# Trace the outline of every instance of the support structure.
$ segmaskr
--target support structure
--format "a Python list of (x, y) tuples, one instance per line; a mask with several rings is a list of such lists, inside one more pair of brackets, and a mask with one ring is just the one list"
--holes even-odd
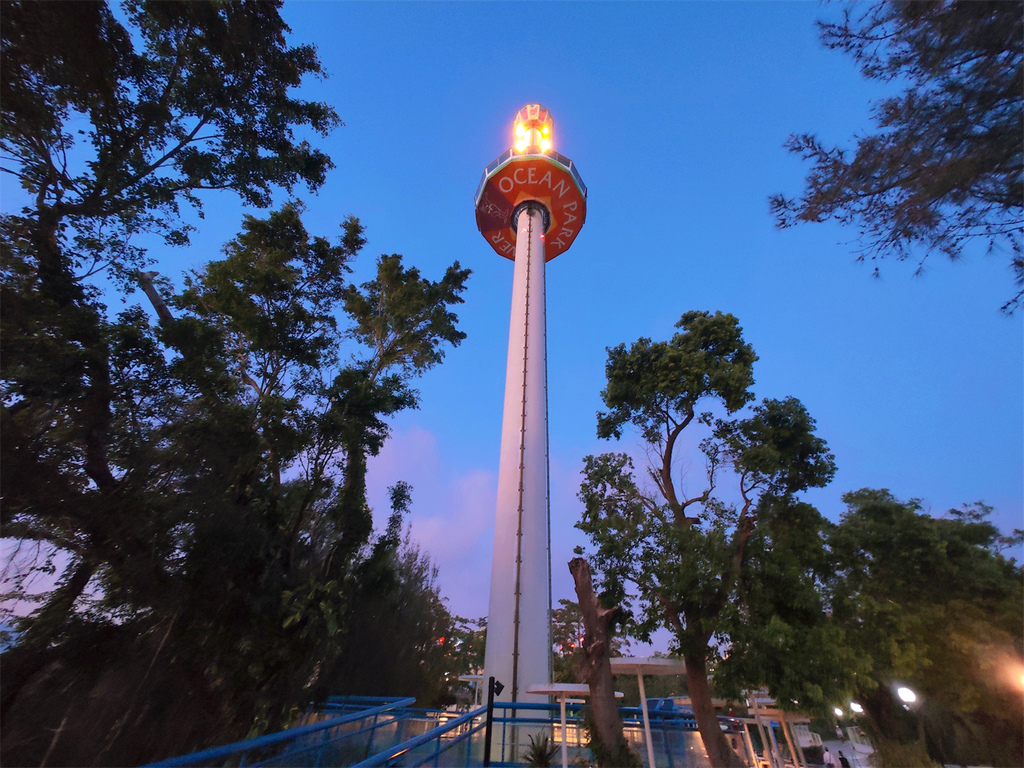
[(551, 679), (551, 586), (546, 357), (545, 263), (570, 247), (585, 219), (586, 189), (571, 161), (551, 150), (553, 123), (548, 109), (533, 103), (518, 111), (514, 126), (514, 146), (488, 166), (475, 197), (478, 228), (498, 254), (514, 261), (512, 298), (499, 471), (497, 504), (484, 668), (485, 677), (494, 677), (505, 685), (501, 701), (546, 701), (546, 696), (527, 694), (527, 687), (548, 684)]
[(550, 570), (546, 355), (545, 274), (542, 210), (529, 203), (518, 211), (517, 232), (499, 471), (494, 553), (492, 566), (485, 662), (486, 673), (506, 682), (510, 701), (524, 701), (525, 686), (551, 681)]

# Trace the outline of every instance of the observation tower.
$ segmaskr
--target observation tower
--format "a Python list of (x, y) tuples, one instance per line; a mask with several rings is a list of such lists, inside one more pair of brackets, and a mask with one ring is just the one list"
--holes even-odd
[(513, 126), (514, 146), (488, 165), (475, 195), (477, 227), (498, 254), (514, 262), (513, 286), (501, 442), (494, 547), (485, 651), (484, 680), (492, 675), (505, 686), (498, 700), (545, 702), (547, 696), (526, 694), (527, 687), (551, 682), (551, 583), (546, 364), (545, 263), (569, 249), (585, 221), (587, 190), (572, 161), (553, 150), (554, 126), (550, 112), (540, 104), (528, 104), (517, 112)]

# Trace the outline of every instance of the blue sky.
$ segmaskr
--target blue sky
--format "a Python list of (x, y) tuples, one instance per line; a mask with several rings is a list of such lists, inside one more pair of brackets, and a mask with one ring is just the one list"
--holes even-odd
[[(854, 232), (829, 224), (777, 231), (767, 210), (769, 193), (799, 193), (806, 167), (781, 147), (790, 132), (814, 132), (826, 143), (842, 144), (869, 127), (870, 104), (886, 91), (861, 77), (847, 57), (820, 46), (813, 20), (838, 14), (838, 8), (809, 2), (511, 3), (367, 3), (288, 1), (282, 11), (296, 42), (315, 43), (330, 77), (305, 86), (303, 96), (331, 103), (347, 125), (318, 143), (337, 165), (317, 197), (301, 192), (310, 231), (333, 237), (348, 213), (363, 220), (369, 241), (357, 277), (366, 277), (379, 253), (400, 253), (434, 279), (455, 259), (474, 271), (459, 314), (467, 340), (421, 381), (422, 407), (395, 420), (394, 437), (371, 467), (371, 500), (386, 516), (386, 486), (401, 478), (414, 485), (411, 532), (439, 566), (441, 587), (455, 613), (473, 617), (486, 614), (512, 270), (512, 263), (497, 256), (475, 229), (472, 198), (484, 166), (511, 145), (511, 118), (525, 102), (543, 102), (555, 116), (555, 148), (575, 161), (589, 189), (587, 222), (570, 251), (547, 265), (548, 349), (554, 599), (574, 597), (566, 563), (583, 537), (572, 528), (581, 508), (575, 497), (583, 455), (609, 450), (639, 451), (632, 435), (616, 446), (594, 436), (607, 347), (643, 336), (667, 338), (684, 310), (731, 311), (760, 358), (755, 368), (757, 398), (795, 396), (805, 403), (835, 454), (839, 470), (831, 486), (807, 496), (828, 518), (839, 519), (842, 493), (864, 487), (886, 487), (901, 498), (917, 497), (932, 514), (981, 499), (997, 508), (994, 520), (1005, 530), (1022, 525), (1024, 408), (1022, 319), (998, 312), (1013, 290), (1006, 257), (976, 252), (956, 264), (929, 258), (924, 276), (913, 277), (915, 265), (884, 261), (880, 280), (854, 258)], [(211, 199), (190, 250), (154, 249), (155, 268), (181, 285), (181, 272), (211, 259), (239, 227), (243, 206), (221, 196)]]
[(309, 200), (309, 225), (326, 232), (350, 212), (368, 226), (367, 265), (378, 252), (400, 252), (434, 277), (454, 258), (474, 270), (460, 315), (468, 339), (422, 381), (423, 408), (396, 421), (394, 438), (374, 467), (377, 505), (385, 508), (384, 485), (404, 477), (414, 485), (413, 537), (434, 555), (452, 609), (466, 616), (485, 615), (513, 264), (495, 255), (473, 226), (472, 196), (484, 166), (511, 144), (511, 118), (522, 104), (537, 101), (553, 110), (557, 149), (575, 161), (589, 189), (587, 223), (570, 251), (548, 264), (548, 344), (554, 598), (574, 596), (565, 564), (577, 542), (579, 468), (584, 455), (619, 448), (640, 454), (631, 436), (618, 446), (595, 439), (606, 347), (645, 336), (667, 339), (682, 312), (693, 308), (735, 313), (758, 354), (755, 372), (757, 397), (794, 395), (805, 403), (836, 455), (839, 470), (833, 484), (809, 497), (828, 517), (839, 519), (842, 492), (884, 486), (901, 498), (918, 497), (934, 515), (979, 498), (994, 506), (1003, 529), (1022, 526), (1022, 402), (1022, 322), (997, 311), (1012, 290), (1005, 258), (977, 253), (956, 264), (935, 259), (918, 279), (912, 264), (884, 263), (880, 280), (853, 257), (853, 232), (828, 224), (778, 232), (768, 214), (767, 195), (800, 192), (805, 166), (781, 148), (790, 132), (816, 132), (825, 142), (842, 143), (869, 128), (870, 103), (886, 93), (879, 84), (865, 81), (848, 58), (820, 46), (813, 21), (839, 9), (808, 2), (544, 3), (393, 4), (293, 2), (283, 12), (297, 39), (316, 43), (331, 77), (309, 93), (332, 103), (347, 124), (326, 143), (338, 167), (317, 199)]

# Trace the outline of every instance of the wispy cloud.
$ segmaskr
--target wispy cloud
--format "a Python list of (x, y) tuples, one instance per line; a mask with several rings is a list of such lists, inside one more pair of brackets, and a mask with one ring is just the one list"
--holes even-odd
[(493, 524), (496, 501), (496, 468), (472, 467), (465, 468), (453, 467), (443, 460), (435, 436), (422, 428), (414, 426), (394, 433), (378, 457), (371, 460), (368, 469), (368, 499), (374, 510), (378, 528), (382, 527), (388, 513), (387, 488), (402, 479), (413, 486), (413, 503), (410, 517), (411, 537), (431, 558), (438, 569), (442, 594), (449, 599), (449, 608), (457, 614), (473, 618), (486, 615), (493, 541)]

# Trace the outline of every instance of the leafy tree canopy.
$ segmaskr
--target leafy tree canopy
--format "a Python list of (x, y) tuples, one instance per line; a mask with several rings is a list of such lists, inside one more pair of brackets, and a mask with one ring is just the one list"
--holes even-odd
[(290, 189), (299, 182), (318, 189), (332, 165), (328, 157), (294, 134), (305, 126), (322, 135), (341, 123), (331, 107), (297, 99), (289, 93), (308, 75), (322, 74), (313, 46), (288, 46), (284, 37), (289, 30), (278, 14), (280, 2), (197, 3), (126, 0), (118, 12), (103, 2), (6, 2), (1, 25), (5, 67), (0, 75), (3, 171), (16, 177), (32, 201), (13, 222), (32, 234), (42, 266), (56, 279), (68, 266), (87, 273), (108, 264), (123, 276), (145, 256), (130, 240), (137, 232), (159, 232), (172, 244), (186, 244), (189, 228), (177, 219), (182, 201), (201, 210), (201, 191), (230, 189), (254, 206), (267, 206), (275, 186)]
[[(757, 358), (733, 315), (687, 312), (676, 326), (680, 329), (667, 343), (643, 339), (610, 349), (604, 398), (608, 411), (598, 414), (598, 436), (619, 437), (628, 423), (638, 429), (650, 460), (649, 483), (637, 479), (631, 458), (621, 452), (586, 457), (580, 494), (585, 509), (578, 527), (591, 538), (606, 605), (621, 604), (634, 613), (626, 622), (627, 631), (645, 639), (655, 627), (668, 627), (687, 666), (687, 686), (698, 724), (713, 765), (734, 765), (738, 760), (722, 737), (711, 701), (711, 677), (723, 692), (736, 694), (743, 688), (765, 686), (788, 702), (798, 700), (803, 708), (823, 708), (844, 686), (848, 659), (837, 643), (841, 638), (827, 627), (824, 602), (814, 586), (824, 573), (823, 520), (815, 509), (794, 500), (799, 491), (828, 484), (836, 468), (824, 441), (814, 434), (814, 421), (796, 398), (768, 399), (752, 407), (753, 363)], [(688, 436), (703, 452), (706, 472), (687, 476), (691, 490), (683, 490), (682, 440)], [(714, 419), (711, 408), (726, 415)]]
[(1024, 750), (1019, 672), (1024, 666), (1024, 623), (1020, 609), (1024, 596), (1024, 574), (1018, 564), (1000, 555), (1002, 547), (1020, 542), (1020, 532), (1006, 538), (985, 518), (992, 509), (979, 502), (936, 519), (922, 513), (918, 500), (901, 501), (885, 490), (864, 489), (843, 496), (848, 509), (828, 539), (836, 571), (826, 580), (834, 623), (867, 667), (857, 679), (857, 693), (878, 736), (892, 742), (916, 740), (916, 729), (895, 697), (895, 688), (905, 684), (918, 694), (917, 708), (931, 757), (943, 763), (1017, 765)]
[[(241, 233), (224, 248), (225, 258), (191, 274), (182, 293), (169, 301), (176, 315), (155, 329), (137, 307), (108, 322), (96, 306), (88, 345), (76, 344), (37, 298), (38, 274), (16, 242), (5, 255), (16, 278), (5, 282), (4, 339), (15, 353), (3, 358), (2, 486), (5, 535), (44, 543), (71, 559), (67, 572), (36, 613), (22, 622), (20, 643), (4, 655), (5, 760), (39, 759), (53, 711), (34, 697), (49, 697), (57, 668), (78, 714), (66, 723), (69, 737), (51, 761), (134, 763), (244, 736), (254, 719), (259, 730), (279, 724), (288, 708), (339, 682), (332, 673), (340, 654), (359, 657), (345, 639), (359, 627), (387, 628), (395, 667), (417, 671), (403, 683), (429, 702), (442, 697), (444, 676), (437, 638), (449, 635), (450, 618), (435, 590), (431, 567), (416, 551), (399, 549), (400, 513), (409, 507), (409, 488), (396, 485), (391, 496), (396, 512), (383, 535), (375, 540), (365, 490), (366, 459), (378, 452), (388, 434), (388, 416), (417, 404), (412, 378), (444, 357), (441, 346), (461, 342), (454, 312), (468, 274), (455, 263), (440, 281), (429, 281), (395, 255), (380, 257), (376, 278), (359, 287), (346, 282), (350, 263), (363, 243), (362, 227), (350, 218), (338, 243), (307, 234), (295, 203), (260, 219), (247, 216)], [(401, 349), (379, 348), (352, 331), (360, 322), (342, 309), (373, 297), (389, 307), (381, 329), (401, 328)], [(391, 611), (389, 621), (407, 621), (403, 631), (373, 623), (382, 604), (417, 608)], [(84, 351), (90, 359), (90, 376), (65, 379)], [(198, 695), (215, 708), (188, 710), (186, 703)], [(164, 720), (154, 702), (165, 700), (176, 716)], [(102, 712), (80, 704), (98, 695), (105, 703)], [(121, 715), (141, 705), (129, 728)], [(85, 643), (93, 650), (85, 658), (73, 651)]]
[(957, 259), (971, 241), (979, 239), (1009, 256), (1017, 291), (1002, 308), (1012, 311), (1024, 302), (1024, 146), (1020, 140), (1024, 109), (1024, 3), (1013, 1), (935, 0), (908, 2), (884, 0), (849, 3), (840, 23), (819, 23), (823, 44), (852, 56), (866, 77), (906, 85), (900, 94), (880, 100), (873, 109), (875, 131), (856, 137), (853, 151), (829, 147), (813, 134), (791, 135), (785, 147), (813, 164), (799, 199), (779, 194), (770, 197), (771, 209), (780, 227), (832, 219), (859, 228), (860, 259), (919, 258), (919, 269), (933, 252)]
[[(360, 223), (349, 217), (336, 241), (306, 232), (300, 203), (288, 203), (265, 217), (247, 216), (222, 257), (189, 274), (183, 290), (161, 302), (149, 275), (136, 272), (149, 258), (132, 239), (141, 232), (161, 234), (169, 244), (186, 244), (189, 228), (179, 216), (183, 202), (200, 210), (206, 192), (230, 190), (252, 206), (267, 206), (276, 189), (319, 188), (332, 161), (301, 136), (326, 133), (340, 122), (331, 107), (293, 97), (304, 77), (323, 74), (312, 46), (290, 46), (277, 2), (194, 3), (127, 1), (116, 7), (104, 2), (5, 3), (0, 20), (5, 61), (0, 73), (0, 140), (4, 172), (18, 179), (27, 199), (22, 211), (0, 219), (0, 371), (2, 432), (0, 488), (3, 534), (37, 548), (47, 571), (68, 564), (34, 613), (19, 623), (18, 645), (4, 653), (0, 713), (4, 764), (138, 764), (283, 725), (291, 709), (323, 694), (355, 628), (372, 620), (372, 596), (393, 605), (409, 599), (424, 610), (396, 613), (412, 625), (392, 636), (392, 655), (422, 672), (410, 683), (426, 702), (443, 694), (428, 678), (438, 672), (437, 637), (451, 633), (428, 562), (400, 542), (401, 516), (410, 505), (410, 488), (396, 485), (388, 529), (376, 536), (366, 498), (366, 464), (388, 437), (390, 416), (418, 403), (413, 381), (464, 338), (454, 313), (469, 273), (455, 263), (435, 282), (395, 255), (380, 256), (374, 278), (359, 286), (349, 283), (351, 263), (365, 243)], [(138, 306), (111, 318), (89, 278), (103, 267), (123, 283), (141, 279), (158, 306), (159, 326)]]

